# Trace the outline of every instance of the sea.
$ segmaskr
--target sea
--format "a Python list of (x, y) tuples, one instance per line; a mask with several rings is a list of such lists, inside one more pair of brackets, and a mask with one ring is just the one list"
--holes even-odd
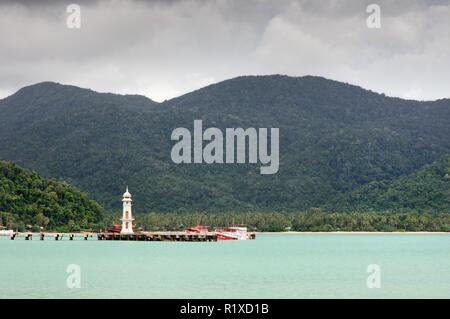
[(40, 242), (37, 237), (28, 242), (22, 237), (13, 241), (6, 237), (0, 237), (0, 298), (226, 298), (446, 298), (450, 298), (450, 234), (343, 234), (329, 233), (321, 234), (301, 233), (297, 234), (257, 234), (256, 240), (207, 242), (146, 242), (124, 241), (98, 241), (94, 237), (85, 242), (81, 236), (70, 242), (67, 237), (61, 241), (46, 239)]

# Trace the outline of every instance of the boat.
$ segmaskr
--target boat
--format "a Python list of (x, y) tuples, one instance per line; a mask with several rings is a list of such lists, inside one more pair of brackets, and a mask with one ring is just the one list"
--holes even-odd
[(247, 231), (247, 227), (243, 227), (233, 226), (231, 227), (222, 227), (216, 228), (215, 232), (218, 240), (245, 240), (249, 239), (248, 233)]
[(106, 229), (107, 234), (108, 233), (120, 233), (122, 228), (122, 225), (120, 224), (114, 224), (110, 226)]
[(207, 227), (208, 226), (200, 225), (196, 225), (196, 226), (185, 228), (185, 231), (189, 233), (208, 233), (210, 232)]
[(190, 234), (188, 233), (197, 234), (212, 234), (216, 236), (217, 240), (242, 240), (255, 239), (254, 233), (248, 233), (247, 228), (241, 225), (239, 226), (222, 227), (218, 227), (213, 231), (209, 230), (207, 226), (199, 225), (195, 225), (197, 226), (189, 227), (184, 229), (185, 233)]
[(13, 230), (0, 230), (0, 236), (11, 236), (15, 233), (14, 232)]

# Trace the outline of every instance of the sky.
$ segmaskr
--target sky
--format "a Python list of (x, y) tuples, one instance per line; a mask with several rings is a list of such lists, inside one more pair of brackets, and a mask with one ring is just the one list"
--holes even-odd
[[(157, 101), (163, 101), (220, 81), (242, 75), (286, 74), (292, 76), (315, 75), (353, 84), (391, 96), (413, 99), (430, 100), (450, 97), (450, 0), (408, 0), (404, 1), (326, 0), (165, 0), (145, 1), (141, 0), (23, 1), (1, 0), (0, 5), (0, 98), (6, 97), (24, 86), (44, 81), (50, 81), (90, 88), (97, 91), (125, 94), (141, 94)], [(373, 11), (367, 12), (368, 4), (377, 4), (380, 9), (380, 28), (369, 28), (367, 22), (369, 16), (373, 17)], [(80, 28), (69, 28), (67, 22), (73, 21), (73, 11), (67, 12), (68, 4), (77, 3), (80, 9)]]

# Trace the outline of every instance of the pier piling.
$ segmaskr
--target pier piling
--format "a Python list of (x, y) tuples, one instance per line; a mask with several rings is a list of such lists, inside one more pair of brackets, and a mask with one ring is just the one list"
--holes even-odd
[(107, 233), (99, 233), (97, 236), (98, 240), (129, 241), (164, 241), (187, 242), (208, 242), (217, 241), (217, 236), (214, 232), (204, 233), (188, 233), (179, 231), (181, 232), (146, 232), (131, 234)]

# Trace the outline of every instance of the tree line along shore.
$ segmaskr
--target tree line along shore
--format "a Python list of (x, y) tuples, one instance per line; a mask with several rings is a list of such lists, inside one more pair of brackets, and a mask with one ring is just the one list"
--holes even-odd
[[(257, 213), (253, 212), (247, 213), (219, 213), (215, 214), (197, 213), (146, 213), (136, 214), (135, 228), (150, 231), (182, 230), (187, 227), (200, 224), (212, 227), (234, 225), (246, 225), (250, 231), (267, 232), (333, 232), (337, 231), (348, 232), (450, 232), (450, 214), (444, 213), (428, 213), (406, 212), (401, 213), (387, 212), (364, 212), (334, 213), (324, 212), (318, 209), (312, 209), (304, 212), (292, 213)], [(1, 223), (4, 228), (16, 230), (20, 232), (27, 231), (39, 232), (43, 230), (48, 231), (66, 232), (97, 231), (105, 230), (109, 225), (119, 223), (120, 214), (105, 214), (102, 220), (96, 223), (84, 224), (77, 223), (71, 220), (66, 224), (54, 225), (37, 220), (36, 223), (28, 224), (13, 218), (5, 218), (5, 212), (0, 212)]]
[[(450, 232), (450, 213), (442, 209), (366, 210), (334, 212), (318, 208), (312, 208), (298, 212), (237, 212), (229, 211), (220, 213), (208, 212), (162, 212), (136, 213), (135, 229), (151, 230), (180, 230), (194, 225), (201, 224), (211, 227), (241, 224), (247, 226), (249, 230), (263, 232), (298, 231), (379, 231), (383, 232), (402, 231)], [(12, 229), (16, 231), (56, 231), (60, 232), (99, 231), (119, 222), (121, 214), (108, 212), (86, 194), (66, 183), (50, 179), (44, 179), (34, 172), (24, 169), (13, 163), (0, 161), (0, 229)]]

